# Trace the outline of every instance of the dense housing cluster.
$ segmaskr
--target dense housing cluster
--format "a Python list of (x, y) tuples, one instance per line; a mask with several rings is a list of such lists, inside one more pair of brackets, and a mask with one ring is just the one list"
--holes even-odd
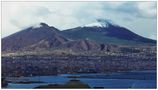
[(154, 49), (141, 49), (141, 52), (137, 53), (125, 52), (127, 53), (121, 52), (117, 53), (111, 52), (105, 54), (107, 55), (101, 56), (95, 56), (73, 55), (68, 55), (64, 56), (60, 55), (32, 55), (14, 56), (3, 56), (2, 59), (2, 76), (6, 77), (7, 76), (29, 76), (48, 75), (53, 75), (71, 73), (105, 73), (107, 72), (118, 71), (145, 70), (155, 70), (156, 68), (156, 50)]

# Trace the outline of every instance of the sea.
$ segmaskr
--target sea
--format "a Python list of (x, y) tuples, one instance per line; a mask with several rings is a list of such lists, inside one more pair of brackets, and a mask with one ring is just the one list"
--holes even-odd
[[(148, 88), (152, 89), (156, 89), (157, 85), (156, 78), (156, 71), (154, 70), (147, 70), (145, 71), (137, 71), (123, 72), (119, 72), (101, 73), (90, 73), (92, 74), (87, 73), (77, 74), (61, 74), (54, 76), (40, 76), (22, 77), (8, 77), (5, 79), (9, 78), (13, 78), (17, 80), (26, 81), (37, 81), (37, 83), (18, 83), (10, 82), (6, 88), (11, 89), (28, 89), (37, 87), (42, 85), (55, 84), (64, 84), (70, 80), (72, 79), (76, 79), (81, 81), (86, 84), (87, 84), (92, 88), (96, 88), (98, 87), (108, 89), (125, 89), (129, 88), (138, 89), (148, 89)], [(42, 82), (44, 83), (38, 83), (38, 81)], [(74, 77), (76, 78), (73, 78)]]

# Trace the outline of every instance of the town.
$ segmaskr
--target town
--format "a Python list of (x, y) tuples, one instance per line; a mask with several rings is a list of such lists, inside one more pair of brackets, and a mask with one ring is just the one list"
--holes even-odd
[(89, 55), (91, 56), (85, 55), (32, 55), (12, 56), (2, 56), (2, 76), (4, 77), (8, 77), (31, 76), (41, 76), (63, 74), (83, 73), (104, 73), (111, 72), (128, 71), (132, 71), (151, 70), (156, 70), (156, 49), (154, 48), (150, 48), (148, 49), (141, 49), (140, 52), (114, 52), (106, 52), (106, 55), (104, 52), (104, 55), (100, 56), (95, 56)]

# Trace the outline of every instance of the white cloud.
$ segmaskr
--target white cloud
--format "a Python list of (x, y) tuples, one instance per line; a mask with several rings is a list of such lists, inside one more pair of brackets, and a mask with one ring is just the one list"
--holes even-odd
[(126, 3), (125, 1), (120, 2), (114, 1), (110, 2), (107, 2), (108, 5), (109, 3), (109, 6), (113, 8), (117, 8)]
[(156, 17), (157, 16), (156, 3), (157, 2), (140, 2), (138, 3), (137, 4), (138, 8), (141, 15), (145, 17)]
[[(151, 18), (155, 17), (156, 13), (155, 2), (148, 2), (150, 3), (142, 2), (116, 2), (112, 1), (114, 2), (3, 2), (2, 5), (2, 37), (9, 35), (31, 25), (33, 25), (40, 22), (44, 22), (50, 25), (60, 29), (65, 29), (82, 25), (90, 23), (94, 21), (98, 18), (104, 18), (111, 19), (123, 26), (127, 26), (125, 27), (130, 28), (132, 27), (132, 21), (132, 20), (136, 21), (133, 24), (134, 25), (138, 25), (136, 24), (141, 22), (142, 22), (134, 16), (133, 12), (140, 12), (136, 14), (140, 14), (137, 16), (142, 16), (145, 18)], [(134, 31), (140, 30), (140, 26), (142, 30), (143, 23), (142, 25), (139, 24), (139, 26), (135, 26), (131, 29)], [(124, 20), (120, 20), (123, 18), (128, 18), (129, 21), (130, 19), (130, 23), (128, 23)], [(149, 21), (153, 25), (152, 20), (148, 20), (147, 24)], [(103, 7), (106, 7), (110, 10), (108, 10)], [(147, 30), (148, 29), (144, 28), (146, 32)], [(150, 27), (151, 27), (150, 23), (149, 26)], [(154, 28), (150, 28), (151, 30)], [(128, 8), (125, 7), (129, 6), (128, 7)], [(144, 32), (140, 32), (143, 33), (145, 33)]]

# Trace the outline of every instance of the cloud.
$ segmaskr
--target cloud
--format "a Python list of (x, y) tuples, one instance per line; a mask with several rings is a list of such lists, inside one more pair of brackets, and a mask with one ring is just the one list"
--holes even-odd
[(108, 8), (107, 6), (103, 7), (107, 10), (108, 10), (112, 12), (122, 13), (129, 14), (136, 17), (146, 18), (150, 18), (151, 19), (156, 18), (157, 14), (156, 6), (156, 2), (109, 2), (108, 4)]
[(157, 12), (156, 8), (157, 10), (156, 6), (157, 8), (156, 2), (141, 2), (137, 3), (137, 5), (139, 10), (139, 14), (143, 17), (154, 18), (157, 16)]
[[(2, 35), (5, 36), (23, 29), (31, 25), (33, 25), (40, 22), (44, 22), (50, 25), (62, 30), (75, 27), (82, 25), (91, 23), (95, 21), (96, 19), (101, 18), (111, 19), (111, 20), (120, 25), (126, 27), (135, 32), (145, 36), (148, 37), (147, 33), (145, 33), (149, 30), (153, 30), (151, 31), (153, 32), (157, 31), (155, 29), (156, 25), (155, 23), (156, 19), (155, 19), (157, 14), (156, 11), (156, 2), (148, 2), (150, 3), (144, 2), (116, 2), (112, 1), (114, 2), (3, 2), (2, 5), (2, 22), (3, 20), (2, 27)], [(144, 25), (148, 27), (150, 28), (145, 28)], [(150, 20), (145, 20), (148, 19)]]
[(35, 14), (33, 15), (40, 16), (46, 16), (53, 13), (54, 12), (51, 12), (48, 8), (44, 7), (37, 7), (36, 11), (35, 8), (33, 12)]

